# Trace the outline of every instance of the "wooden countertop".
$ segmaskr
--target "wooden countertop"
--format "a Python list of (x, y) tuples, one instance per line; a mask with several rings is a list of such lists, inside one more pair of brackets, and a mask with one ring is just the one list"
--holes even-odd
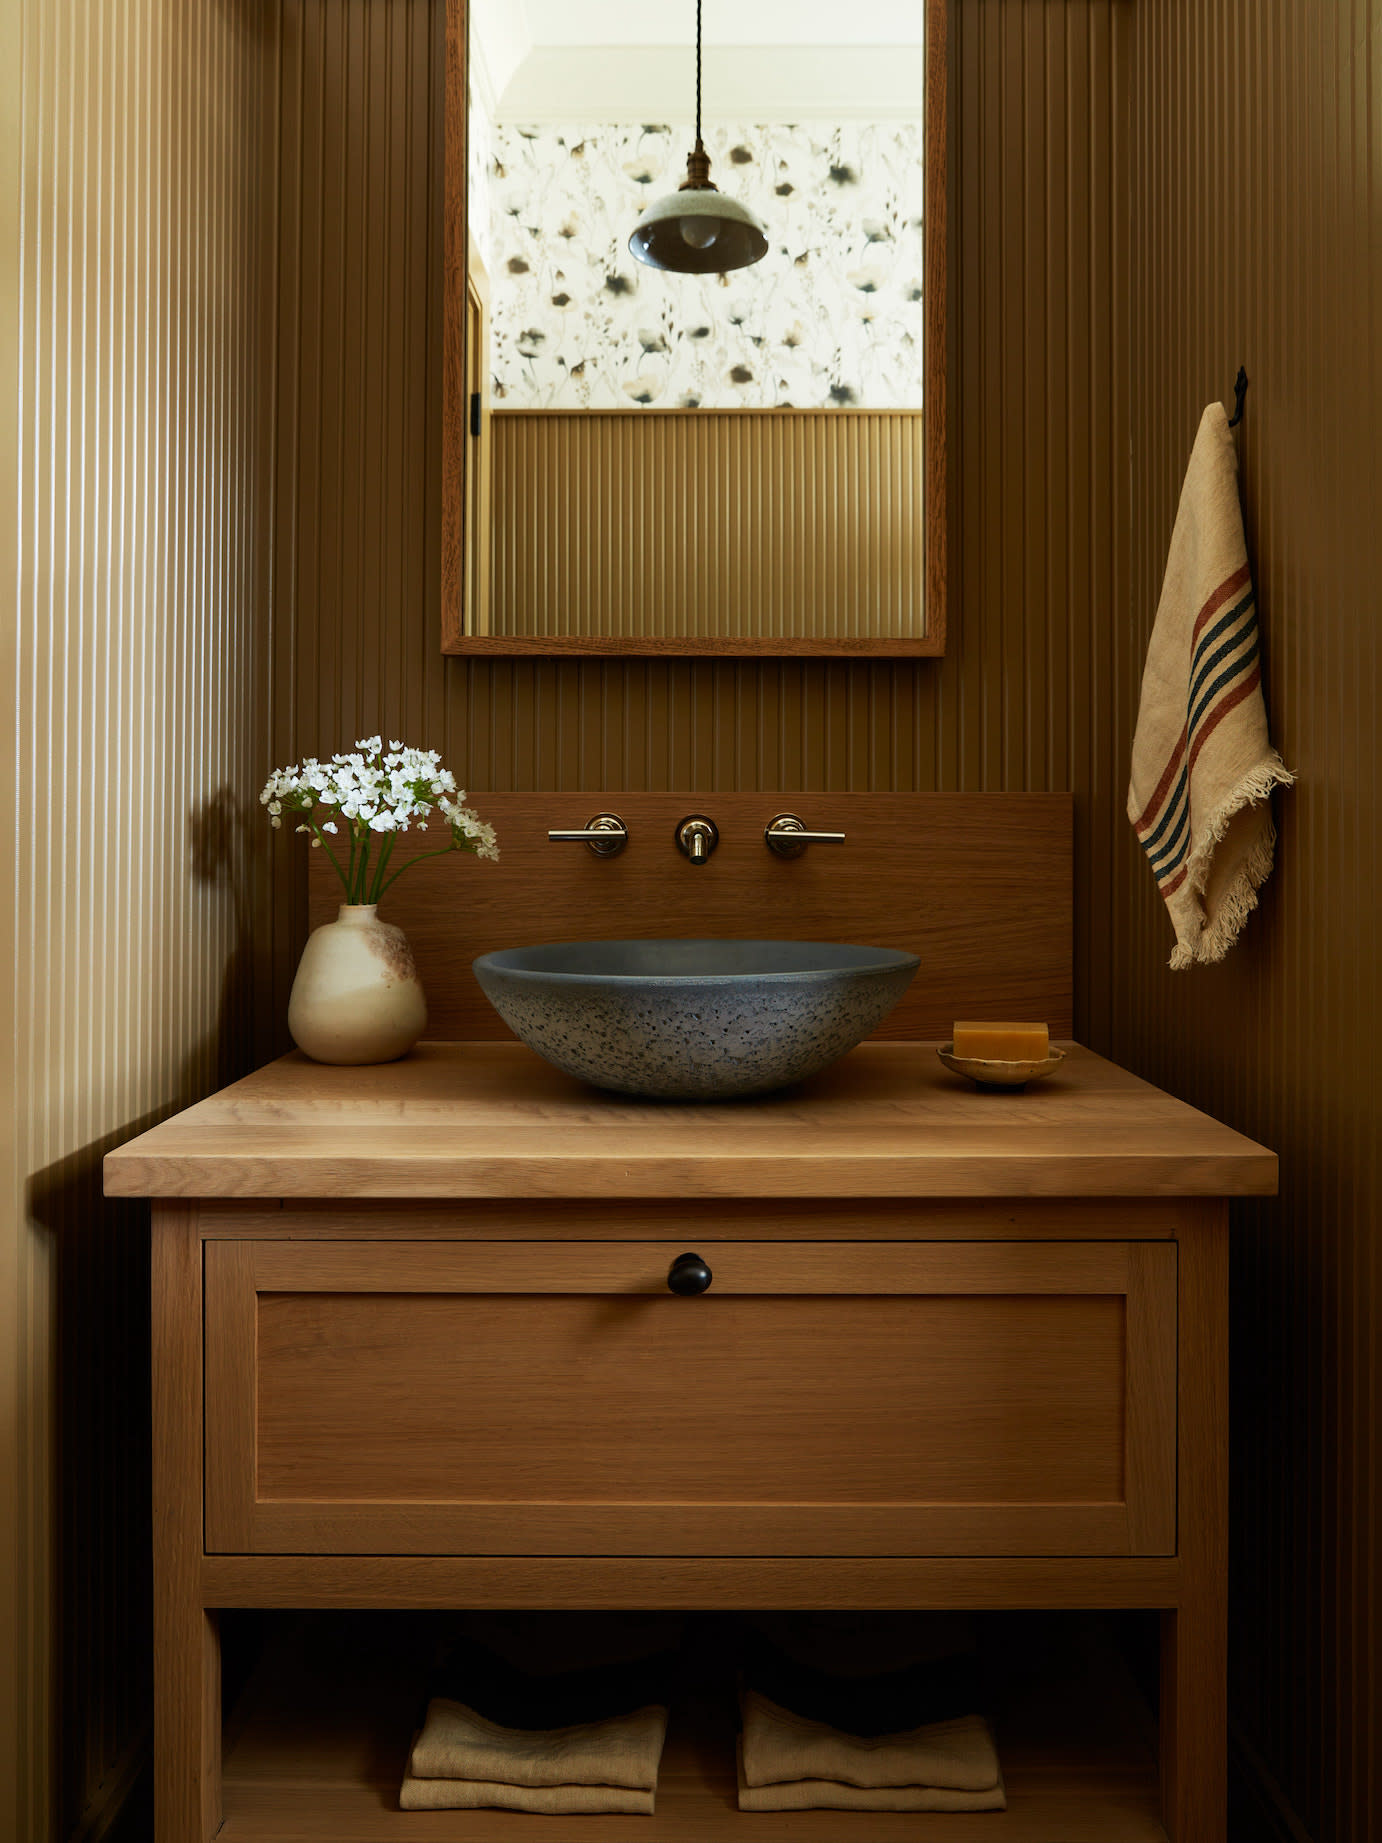
[(1085, 1049), (1074, 1045), (1064, 1067), (1019, 1095), (985, 1094), (941, 1066), (931, 1044), (869, 1042), (808, 1083), (764, 1099), (716, 1105), (644, 1102), (601, 1094), (562, 1074), (517, 1043), (430, 1043), (396, 1064), (358, 1068), (321, 1066), (294, 1052), (139, 1136), (104, 1160), (109, 1195), (213, 1198), (544, 1198), (1222, 1196), (1274, 1194), (1278, 1182), (1275, 1154)]

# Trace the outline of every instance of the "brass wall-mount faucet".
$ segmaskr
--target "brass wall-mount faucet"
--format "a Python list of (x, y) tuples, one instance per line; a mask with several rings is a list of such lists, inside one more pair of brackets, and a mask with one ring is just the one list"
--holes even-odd
[[(622, 853), (628, 842), (628, 829), (619, 815), (599, 812), (581, 828), (557, 828), (548, 830), (549, 841), (584, 843), (593, 854), (605, 859)], [(780, 813), (764, 829), (764, 841), (774, 854), (787, 860), (799, 857), (812, 844), (845, 843), (844, 832), (810, 830), (796, 814)], [(695, 865), (704, 865), (719, 845), (719, 830), (714, 821), (704, 814), (691, 814), (681, 820), (674, 829), (677, 848)]]
[(718, 845), (719, 839), (718, 829), (714, 822), (704, 815), (693, 814), (682, 820), (677, 826), (675, 836), (678, 847), (692, 864), (701, 865), (705, 864)]

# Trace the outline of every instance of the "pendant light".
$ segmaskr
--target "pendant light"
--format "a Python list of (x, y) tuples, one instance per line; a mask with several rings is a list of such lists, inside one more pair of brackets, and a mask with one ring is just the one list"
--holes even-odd
[(701, 127), (701, 0), (697, 0), (696, 51), (696, 140), (687, 162), (687, 176), (678, 191), (653, 202), (643, 213), (629, 239), (629, 249), (637, 259), (654, 268), (687, 273), (717, 273), (745, 267), (760, 260), (768, 250), (767, 235), (757, 217), (742, 203), (721, 193), (709, 179), (710, 161), (702, 143)]

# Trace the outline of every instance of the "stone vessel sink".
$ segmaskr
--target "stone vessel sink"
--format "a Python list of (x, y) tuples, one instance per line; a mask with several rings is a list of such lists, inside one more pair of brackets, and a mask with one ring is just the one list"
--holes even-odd
[(538, 945), (487, 953), (474, 961), (474, 972), (487, 998), (516, 1035), (550, 1063), (596, 1086), (645, 1097), (704, 1100), (762, 1093), (800, 1080), (824, 1068), (868, 1036), (901, 999), (920, 964), (916, 956), (891, 949), (849, 944), (780, 941), (651, 939)]

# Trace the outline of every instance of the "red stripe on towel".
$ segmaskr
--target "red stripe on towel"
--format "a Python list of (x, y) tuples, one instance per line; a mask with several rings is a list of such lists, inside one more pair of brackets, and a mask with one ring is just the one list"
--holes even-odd
[(1159, 889), (1164, 899), (1169, 899), (1184, 881), (1187, 875), (1188, 867), (1183, 865), (1172, 880)]
[(1154, 822), (1162, 802), (1177, 772), (1188, 741), (1187, 731), (1183, 729), (1179, 740), (1148, 803), (1139, 819), (1135, 823), (1135, 829), (1140, 833), (1148, 830)]
[(1191, 646), (1192, 652), (1204, 628), (1221, 607), (1242, 587), (1250, 581), (1250, 567), (1245, 563), (1214, 592), (1197, 617), (1192, 633)]
[(1248, 697), (1259, 684), (1261, 677), (1261, 666), (1258, 660), (1249, 676), (1238, 685), (1225, 694), (1213, 714), (1202, 726), (1198, 732), (1190, 754), (1189, 768), (1192, 773), (1198, 755), (1211, 734), (1229, 712)]

